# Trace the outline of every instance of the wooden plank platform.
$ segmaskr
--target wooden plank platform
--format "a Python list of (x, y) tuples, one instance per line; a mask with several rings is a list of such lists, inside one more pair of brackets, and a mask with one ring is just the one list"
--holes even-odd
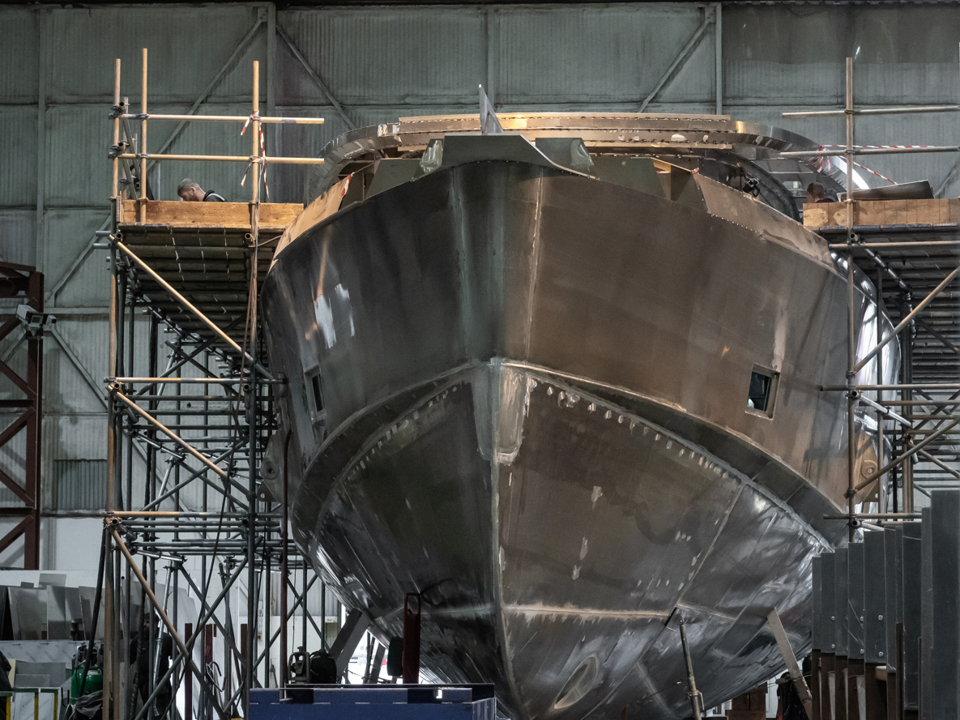
[[(213, 203), (150, 201), (145, 204), (146, 223), (138, 223), (138, 201), (126, 200), (117, 208), (120, 239), (131, 251), (229, 335), (238, 344), (242, 346), (254, 251), (250, 218), (251, 205), (244, 203)], [(277, 242), (286, 227), (298, 217), (303, 208), (300, 204), (264, 204), (260, 206), (259, 242), (256, 251), (258, 293), (270, 266)], [(204, 339), (213, 338), (214, 334), (144, 272), (138, 272), (138, 284), (132, 289), (138, 302), (153, 308), (177, 326)]]
[[(161, 224), (182, 227), (192, 227), (250, 229), (251, 221), (251, 203), (159, 201), (146, 201), (145, 224)], [(259, 224), (262, 229), (283, 229), (292, 222), (303, 210), (303, 204), (261, 203)], [(137, 200), (125, 200), (118, 208), (118, 223), (123, 224), (138, 224)]]
[[(913, 200), (858, 201), (854, 203), (854, 226), (948, 225), (960, 223), (960, 199), (925, 199)], [(804, 226), (814, 229), (821, 228), (845, 227), (847, 222), (847, 203), (827, 203), (805, 204), (803, 208)]]
[[(853, 259), (875, 285), (882, 280), (884, 304), (894, 323), (899, 322), (909, 310), (941, 283), (950, 271), (960, 264), (960, 199), (923, 199), (915, 200), (860, 201), (854, 204), (854, 232), (857, 238), (851, 249)], [(936, 297), (914, 323), (912, 381), (932, 383), (955, 382), (960, 369), (960, 283), (960, 277)], [(846, 207), (844, 203), (804, 204), (804, 224), (817, 232), (831, 243), (841, 246), (847, 242)], [(904, 289), (912, 294), (910, 304), (904, 305)], [(846, 252), (842, 247), (837, 252), (842, 255)]]

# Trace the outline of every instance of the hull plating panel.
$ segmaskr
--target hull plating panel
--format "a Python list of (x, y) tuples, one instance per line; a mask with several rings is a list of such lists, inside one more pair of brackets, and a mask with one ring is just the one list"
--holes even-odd
[[(263, 294), (271, 369), (289, 380), (280, 399), (284, 427), (293, 432), (289, 457), (294, 535), (349, 604), (366, 609), (385, 635), (399, 635), (404, 593), (418, 591), (424, 597), (424, 665), (445, 681), (495, 681), (505, 710), (516, 718), (619, 717), (623, 706), (649, 717), (674, 717), (686, 704), (677, 617), (681, 612), (688, 624), (698, 682), (709, 704), (763, 680), (780, 666), (775, 645), (762, 626), (767, 608), (778, 607), (799, 651), (809, 640), (809, 568), (813, 553), (840, 540), (845, 528), (822, 517), (842, 503), (846, 480), (844, 402), (818, 386), (842, 376), (846, 361), (847, 284), (807, 230), (784, 221), (759, 230), (735, 222), (758, 215), (753, 200), (727, 187), (700, 194), (692, 184), (674, 200), (521, 162), (486, 162), (444, 169), (376, 195), (309, 230), (283, 250), (267, 278)], [(751, 374), (758, 367), (778, 375), (773, 417), (746, 408)], [(722, 219), (709, 208), (727, 202)]]
[[(764, 632), (765, 608), (779, 609), (798, 649), (809, 643), (809, 557), (826, 543), (799, 516), (718, 458), (610, 402), (539, 373), (493, 363), (453, 380), (376, 434), (336, 480), (324, 512), (309, 532), (312, 550), (333, 577), (344, 578), (349, 600), (367, 606), (387, 636), (403, 633), (398, 609), (408, 588), (419, 588), (425, 605), (422, 638), (425, 665), (446, 681), (495, 681), (502, 704), (517, 718), (579, 718), (595, 707), (597, 717), (619, 717), (623, 706), (646, 717), (674, 717), (687, 703), (676, 622), (680, 612), (687, 623), (698, 680), (709, 704), (775, 673), (780, 661), (772, 636)], [(580, 667), (597, 668), (569, 706), (563, 707), (568, 684)]]

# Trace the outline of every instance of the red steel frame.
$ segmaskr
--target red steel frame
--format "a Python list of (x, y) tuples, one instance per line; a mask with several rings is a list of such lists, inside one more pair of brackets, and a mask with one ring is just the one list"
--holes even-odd
[[(0, 400), (0, 409), (19, 409), (21, 413), (0, 432), (0, 448), (25, 431), (24, 471), (22, 483), (0, 469), (0, 483), (10, 489), (23, 503), (23, 507), (0, 508), (0, 517), (20, 518), (20, 522), (0, 539), (0, 553), (22, 537), (24, 542), (24, 569), (39, 570), (39, 550), (41, 499), (40, 463), (42, 404), (42, 336), (27, 338), (27, 367), (25, 378), (0, 360), (0, 372), (12, 381), (24, 394), (25, 398)], [(43, 274), (35, 271), (33, 267), (0, 262), (0, 298), (17, 298), (37, 312), (43, 312), (44, 288)], [(0, 341), (22, 326), (14, 314), (0, 326)]]

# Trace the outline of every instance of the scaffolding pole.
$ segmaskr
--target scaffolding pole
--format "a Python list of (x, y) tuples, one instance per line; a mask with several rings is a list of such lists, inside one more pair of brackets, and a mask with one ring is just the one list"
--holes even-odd
[[(260, 246), (262, 194), (267, 164), (320, 164), (319, 158), (266, 157), (263, 128), (279, 124), (322, 125), (323, 118), (285, 118), (260, 115), (259, 62), (254, 62), (250, 116), (208, 116), (152, 114), (148, 111), (148, 52), (142, 49), (140, 113), (132, 113), (121, 93), (120, 60), (114, 64), (111, 160), (113, 217), (107, 245), (110, 271), (110, 329), (105, 387), (108, 401), (106, 508), (101, 512), (83, 514), (104, 519), (102, 598), (105, 634), (104, 716), (112, 719), (156, 717), (177, 720), (177, 711), (157, 703), (165, 688), (198, 690), (186, 700), (187, 720), (198, 720), (206, 706), (224, 720), (236, 714), (249, 717), (249, 691), (261, 679), (270, 684), (270, 661), (280, 635), (299, 611), (324, 641), (321, 629), (307, 614), (307, 593), (317, 578), (307, 583), (277, 627), (271, 628), (270, 574), (279, 557), (285, 569), (300, 567), (306, 576), (308, 562), (288, 538), (286, 508), (261, 498), (258, 473), (267, 435), (277, 427), (273, 411), (273, 386), (282, 383), (262, 364), (258, 332), (258, 269), (270, 252)], [(124, 234), (145, 224), (150, 194), (157, 190), (147, 182), (148, 165), (157, 160), (247, 162), (251, 170), (249, 227), (227, 231), (239, 233), (234, 258), (244, 258), (247, 275), (245, 314), (223, 323), (189, 298), (189, 292), (157, 270), (153, 258), (124, 242)], [(169, 142), (157, 154), (148, 153), (147, 130), (149, 121), (250, 123), (251, 156), (188, 155), (170, 152)], [(128, 687), (129, 643), (150, 615), (163, 621), (159, 632), (148, 622), (137, 649), (148, 654), (148, 696), (138, 713), (133, 713), (136, 689)], [(178, 589), (181, 581), (198, 597), (199, 621), (186, 633)], [(209, 679), (210, 664), (221, 647), (227, 662), (226, 682), (221, 689)], [(175, 644), (168, 670), (157, 677), (164, 635)], [(150, 326), (146, 351), (133, 345), (144, 313)], [(137, 211), (122, 219), (121, 205), (130, 189)], [(170, 297), (186, 314), (184, 323), (166, 314)], [(133, 615), (140, 592), (146, 600), (143, 619)], [(218, 593), (210, 586), (217, 566), (221, 568)], [(281, 677), (286, 677), (285, 652), (281, 656)], [(246, 603), (236, 601), (245, 583)], [(239, 624), (224, 613), (240, 613)], [(161, 366), (161, 351), (169, 354)]]
[[(943, 353), (960, 353), (955, 342), (935, 327), (935, 320), (958, 315), (956, 307), (935, 304), (942, 298), (956, 298), (956, 280), (960, 274), (960, 226), (896, 226), (897, 239), (887, 242), (863, 242), (858, 235), (859, 231), (879, 232), (874, 228), (858, 228), (854, 224), (856, 200), (853, 183), (853, 157), (860, 155), (907, 154), (926, 152), (958, 152), (959, 146), (910, 146), (880, 147), (855, 144), (855, 117), (864, 115), (957, 112), (960, 105), (926, 106), (858, 109), (854, 106), (853, 58), (846, 58), (845, 101), (843, 109), (784, 113), (788, 118), (845, 117), (845, 144), (837, 149), (780, 153), (782, 157), (843, 157), (847, 163), (844, 242), (829, 242), (829, 249), (844, 256), (847, 266), (849, 323), (848, 332), (848, 366), (845, 383), (821, 387), (822, 392), (844, 392), (847, 398), (848, 485), (846, 494), (847, 514), (830, 518), (845, 518), (849, 527), (848, 539), (852, 541), (861, 521), (877, 515), (857, 511), (856, 494), (890, 473), (894, 517), (899, 505), (905, 518), (914, 516), (914, 463), (930, 462), (938, 473), (953, 480), (960, 474), (945, 461), (942, 449), (960, 420), (942, 412), (956, 406), (955, 395), (948, 400), (934, 398), (929, 394), (960, 391), (960, 383), (949, 381), (949, 376), (936, 377), (938, 367), (953, 367), (937, 359)], [(899, 322), (886, 334), (878, 320), (876, 341), (858, 357), (857, 331), (861, 320), (854, 290), (854, 265), (859, 261), (876, 270), (877, 307), (884, 301), (884, 276), (892, 278), (899, 293)], [(876, 410), (879, 468), (862, 482), (855, 479), (855, 419), (860, 402)], [(883, 349), (899, 338), (902, 362), (899, 382), (883, 382)], [(941, 251), (946, 254), (936, 256), (936, 270), (911, 269), (903, 260), (903, 253), (926, 253), (925, 259)], [(920, 356), (916, 336), (919, 327), (940, 342), (939, 350), (925, 345)], [(859, 373), (872, 362), (876, 362), (876, 381), (858, 382)], [(915, 405), (937, 407), (934, 415), (914, 414)], [(884, 456), (885, 436), (889, 436), (895, 455), (886, 462)], [(902, 503), (898, 503), (897, 469), (902, 479)], [(903, 238), (913, 230), (920, 235), (918, 241)], [(932, 420), (944, 420), (938, 428), (925, 428)], [(894, 270), (896, 263), (903, 262), (908, 272)], [(920, 402), (915, 394), (924, 394), (928, 401)], [(875, 401), (863, 395), (875, 391)], [(899, 413), (890, 412), (888, 407), (898, 407)], [(916, 304), (913, 297), (924, 298)]]

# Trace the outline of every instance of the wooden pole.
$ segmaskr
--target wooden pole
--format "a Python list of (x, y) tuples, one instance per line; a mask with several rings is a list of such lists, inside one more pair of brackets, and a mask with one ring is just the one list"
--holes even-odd
[[(141, 123), (140, 151), (141, 155), (140, 172), (140, 202), (138, 210), (139, 216), (138, 220), (141, 224), (146, 222), (147, 178), (147, 121), (144, 117)], [(146, 116), (147, 110), (148, 66), (148, 48), (142, 48), (142, 65), (141, 112)]]
[(259, 61), (253, 61), (253, 97), (252, 112), (254, 119), (252, 123), (252, 154), (257, 160), (253, 165), (253, 169), (252, 177), (253, 181), (252, 196), (252, 201), (255, 205), (258, 201), (258, 196), (260, 173), (260, 166), (259, 161), (260, 155), (259, 140), (260, 122), (257, 118), (259, 111)]
[(846, 140), (845, 157), (847, 173), (846, 221), (848, 236), (854, 225), (854, 210), (852, 194), (854, 190), (853, 172), (854, 130), (853, 83), (853, 58), (847, 57), (846, 63), (845, 112)]
[[(234, 156), (171, 154), (152, 154), (148, 156), (151, 161), (164, 161), (168, 160), (183, 161), (215, 161), (248, 163), (259, 158), (255, 156)], [(325, 162), (323, 158), (299, 157), (286, 157), (270, 156), (261, 159), (266, 163), (283, 164), (321, 165)], [(147, 156), (135, 153), (125, 153), (118, 156), (122, 159), (145, 160)], [(914, 248), (915, 243), (909, 245)]]
[[(113, 144), (116, 149), (119, 145), (120, 125), (120, 83), (121, 60), (118, 57), (115, 62), (114, 105), (116, 109), (117, 116), (114, 120), (113, 137)], [(119, 165), (119, 157), (115, 156), (112, 165), (112, 193), (111, 197), (116, 201), (118, 197)], [(119, 148), (116, 153), (119, 154)], [(114, 210), (116, 213), (116, 205)]]

